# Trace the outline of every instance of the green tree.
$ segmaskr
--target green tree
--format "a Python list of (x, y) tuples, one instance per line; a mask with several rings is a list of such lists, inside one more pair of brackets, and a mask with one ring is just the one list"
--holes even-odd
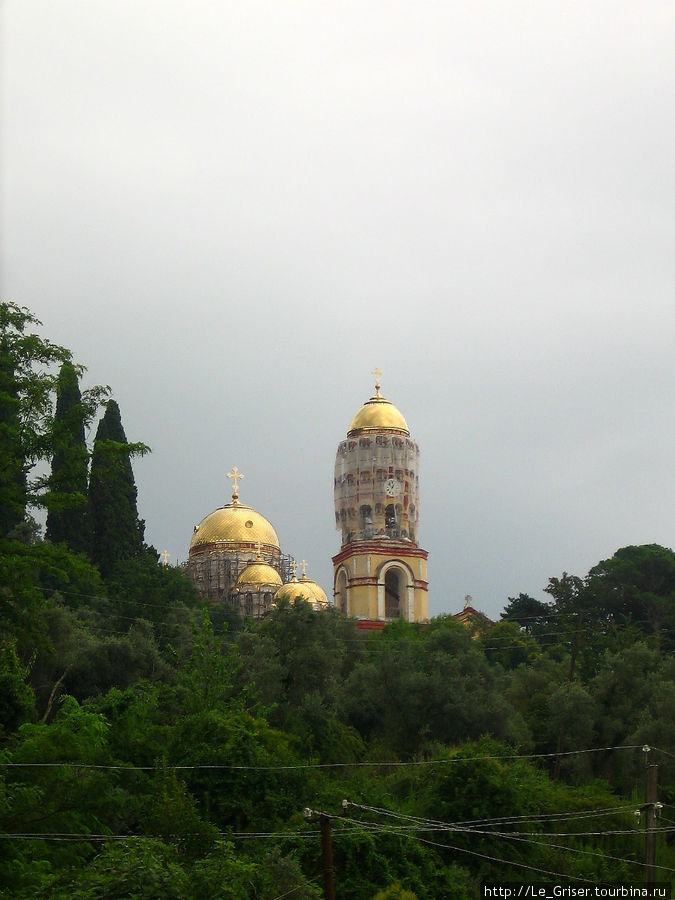
[(5, 351), (4, 347), (0, 346), (0, 534), (4, 536), (11, 532), (24, 519), (28, 497), (27, 486), (27, 465), (25, 451), (21, 443), (20, 405), (14, 367), (15, 363), (10, 354)]
[(67, 886), (61, 887), (58, 883), (50, 887), (50, 895), (58, 900), (89, 900), (94, 897), (103, 900), (116, 900), (121, 897), (148, 900), (186, 900), (191, 896), (189, 875), (177, 859), (174, 847), (157, 839), (140, 837), (128, 839), (121, 843), (109, 842), (88, 866), (81, 868)]
[(362, 751), (362, 742), (355, 730), (339, 720), (339, 708), (344, 680), (361, 654), (363, 645), (356, 634), (353, 622), (331, 609), (316, 612), (303, 600), (282, 598), (275, 610), (258, 625), (238, 635), (235, 647), (238, 659), (233, 685), (250, 707), (266, 715), (271, 724), (297, 736), (308, 758), (318, 758), (325, 762), (357, 758)]
[(523, 632), (536, 638), (540, 645), (544, 646), (555, 642), (555, 635), (551, 635), (552, 627), (552, 615), (554, 611), (553, 604), (539, 601), (525, 593), (519, 593), (518, 597), (509, 597), (508, 602), (501, 616), (501, 620), (516, 622)]
[(28, 682), (30, 667), (21, 664), (17, 655), (15, 641), (4, 645), (0, 645), (0, 738), (3, 730), (14, 731), (22, 722), (31, 720), (35, 713), (35, 696)]
[[(91, 845), (85, 841), (63, 844), (41, 840), (38, 835), (48, 833), (98, 834), (111, 823), (122, 830), (129, 826), (124, 814), (128, 807), (128, 799), (116, 783), (116, 777), (104, 768), (112, 762), (107, 747), (108, 726), (100, 715), (82, 709), (72, 697), (64, 697), (61, 702), (59, 711), (52, 724), (22, 724), (3, 760), (10, 764), (0, 777), (0, 830), (5, 834), (37, 834), (33, 840), (5, 840), (0, 847), (0, 895), (12, 897), (40, 896), (35, 887), (45, 882), (52, 873), (58, 873), (70, 867), (80, 867), (91, 853)], [(92, 764), (95, 768), (82, 768), (82, 764)], [(46, 890), (43, 896), (54, 896), (53, 892)]]
[(51, 473), (48, 484), (46, 536), (52, 543), (65, 543), (73, 550), (87, 553), (90, 548), (87, 501), (88, 455), (85, 439), (85, 428), (89, 418), (87, 406), (83, 403), (78, 381), (77, 369), (69, 362), (64, 362), (60, 369), (56, 391), (56, 409), (53, 427), (53, 451)]
[(633, 623), (646, 635), (657, 634), (664, 650), (675, 649), (675, 551), (655, 544), (622, 547), (610, 559), (602, 561), (589, 571), (588, 586), (597, 615), (606, 622), (623, 627)]
[(490, 662), (497, 663), (506, 669), (515, 669), (520, 665), (532, 663), (541, 653), (539, 646), (534, 638), (528, 634), (521, 631), (517, 622), (504, 620), (496, 624), (491, 628), (480, 635), (478, 642)]
[(343, 710), (347, 722), (355, 726), (366, 741), (379, 741), (388, 752), (407, 758), (426, 751), (435, 744), (459, 741), (489, 733), (518, 744), (528, 738), (524, 722), (505, 697), (502, 672), (490, 665), (466, 628), (451, 617), (443, 617), (437, 622), (432, 622), (426, 631), (406, 622), (395, 623), (369, 639), (370, 653), (364, 662), (354, 667), (343, 688)]
[(104, 415), (99, 423), (93, 449), (89, 488), (89, 498), (92, 527), (92, 557), (105, 577), (111, 574), (120, 561), (144, 555), (145, 550), (144, 539), (144, 522), (138, 518), (137, 503), (137, 492), (131, 464), (131, 457), (144, 454), (149, 450), (144, 444), (127, 442), (118, 405), (114, 400), (108, 400)]
[(153, 623), (158, 643), (163, 647), (170, 645), (178, 652), (187, 652), (192, 645), (194, 637), (192, 625), (200, 620), (200, 598), (193, 584), (181, 569), (175, 567), (159, 565), (153, 553), (149, 552), (140, 556), (120, 561), (107, 581), (111, 620), (121, 630), (128, 628), (130, 622), (137, 618)]
[(196, 863), (193, 870), (193, 897), (207, 898), (216, 897), (220, 900), (276, 900), (284, 896), (301, 900), (318, 900), (323, 894), (318, 884), (307, 882), (295, 858), (288, 856), (283, 856), (278, 847), (264, 853), (259, 852), (247, 857), (236, 851), (232, 843), (220, 842), (214, 851)]
[(24, 520), (28, 504), (37, 502), (35, 484), (29, 480), (29, 474), (37, 461), (49, 457), (51, 449), (51, 415), (53, 391), (56, 385), (56, 375), (52, 373), (53, 366), (70, 360), (70, 351), (51, 343), (28, 329), (42, 325), (27, 309), (3, 301), (0, 305), (0, 536), (5, 536)]

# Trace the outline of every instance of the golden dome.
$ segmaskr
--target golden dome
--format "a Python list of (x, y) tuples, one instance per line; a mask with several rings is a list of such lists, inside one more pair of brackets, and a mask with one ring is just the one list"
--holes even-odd
[(233, 501), (233, 503), (215, 510), (204, 518), (195, 528), (190, 544), (190, 552), (204, 545), (216, 543), (243, 543), (254, 544), (259, 543), (264, 546), (280, 549), (279, 539), (273, 526), (266, 518), (251, 508)]
[(390, 430), (409, 435), (408, 426), (401, 412), (389, 401), (380, 395), (372, 396), (358, 411), (349, 425), (348, 436), (353, 432)]
[(348, 436), (365, 431), (392, 431), (409, 435), (407, 424), (403, 416), (395, 406), (381, 395), (379, 377), (382, 373), (377, 367), (372, 374), (376, 374), (375, 393), (358, 411), (352, 420), (348, 430)]
[(277, 602), (282, 596), (287, 596), (290, 600), (301, 599), (307, 601), (316, 610), (328, 607), (329, 603), (326, 595), (322, 588), (315, 582), (303, 575), (301, 579), (294, 578), (291, 582), (285, 584), (276, 591), (273, 602)]
[(238, 576), (235, 586), (235, 590), (239, 589), (243, 589), (248, 586), (257, 586), (268, 585), (277, 587), (282, 585), (282, 580), (278, 572), (272, 566), (258, 560), (246, 566)]

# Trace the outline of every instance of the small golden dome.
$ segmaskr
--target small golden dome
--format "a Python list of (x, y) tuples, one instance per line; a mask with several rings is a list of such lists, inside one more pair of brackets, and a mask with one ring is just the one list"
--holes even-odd
[(205, 517), (195, 528), (190, 544), (190, 552), (204, 545), (216, 543), (243, 543), (254, 544), (259, 543), (264, 546), (280, 549), (279, 539), (273, 526), (266, 518), (251, 508), (235, 501), (231, 504), (220, 508)]
[(348, 436), (363, 431), (394, 431), (409, 436), (408, 426), (401, 412), (389, 401), (380, 395), (378, 390), (375, 396), (371, 397), (358, 411), (352, 420), (348, 432)]
[(281, 597), (286, 596), (292, 601), (296, 599), (301, 599), (306, 601), (312, 605), (313, 609), (317, 610), (325, 608), (329, 605), (327, 597), (322, 588), (315, 582), (303, 575), (301, 579), (294, 578), (292, 581), (283, 585), (277, 591), (274, 597), (275, 604)]
[(260, 561), (255, 561), (246, 566), (238, 576), (235, 586), (235, 590), (242, 590), (247, 587), (270, 586), (278, 587), (282, 585), (282, 580), (278, 572), (272, 566)]

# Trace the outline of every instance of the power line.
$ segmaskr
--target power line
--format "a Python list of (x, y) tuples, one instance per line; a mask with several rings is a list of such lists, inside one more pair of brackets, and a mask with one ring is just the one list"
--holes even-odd
[(671, 758), (675, 758), (675, 754), (671, 753), (670, 752), (660, 748), (654, 747), (650, 747), (651, 750), (661, 753)]
[(571, 876), (566, 874), (540, 868), (523, 863), (496, 857), (476, 851), (432, 841), (422, 838), (416, 838), (422, 843), (444, 849), (454, 850), (461, 853), (465, 853), (492, 861), (501, 863), (518, 868), (522, 868), (542, 874), (566, 879), (572, 881), (580, 881), (592, 884), (597, 882), (578, 876)]
[(400, 819), (424, 824), (462, 826), (494, 825), (516, 823), (522, 821), (528, 821), (546, 823), (552, 821), (560, 821), (587, 818), (597, 818), (622, 812), (633, 812), (635, 805), (626, 805), (563, 813), (557, 811), (552, 813), (536, 815), (531, 814), (470, 820), (461, 820), (451, 823), (447, 823), (437, 820), (397, 813), (383, 808), (374, 807), (347, 801), (348, 806), (351, 806), (378, 814)]
[(318, 876), (310, 880), (302, 883), (302, 884), (295, 887), (281, 895), (279, 895), (272, 900), (282, 900), (287, 897), (299, 890), (303, 887), (305, 887), (319, 880), (323, 876)]
[[(178, 771), (201, 770), (252, 771), (272, 771), (316, 769), (383, 767), (396, 768), (442, 765), (493, 760), (502, 761), (550, 758), (560, 754), (553, 752), (534, 754), (520, 754), (488, 755), (472, 757), (454, 757), (447, 759), (419, 760), (415, 761), (376, 761), (292, 764), (262, 766), (258, 765), (210, 764), (168, 765), (164, 768)], [(158, 771), (158, 766), (108, 765), (61, 761), (47, 762), (11, 762), (0, 760), (0, 767), (13, 768), (45, 768), (66, 767), (95, 770), (128, 771)], [(616, 745), (609, 747), (602, 747), (565, 751), (560, 755), (568, 756), (617, 750), (631, 750), (642, 749), (642, 745)]]
[[(391, 827), (390, 830), (406, 831), (410, 832), (415, 830), (428, 831), (443, 831), (467, 834), (478, 834), (490, 837), (498, 837), (509, 836), (527, 838), (533, 837), (533, 832), (514, 831), (510, 832), (500, 832), (486, 831), (480, 828), (463, 826), (451, 823), (429, 821), (417, 824), (404, 828)], [(551, 837), (566, 837), (610, 836), (625, 835), (640, 836), (640, 832), (635, 829), (611, 829), (613, 830), (597, 831), (551, 832)], [(345, 819), (367, 827), (372, 825), (375, 829), (385, 827), (377, 823), (370, 823), (359, 820)], [(675, 828), (654, 828), (652, 832), (673, 833)], [(405, 817), (391, 813), (393, 817), (404, 819)], [(534, 833), (534, 837), (543, 836), (539, 833)]]
[[(495, 831), (494, 836), (504, 839), (518, 841), (563, 850), (567, 853), (571, 852), (581, 854), (596, 856), (604, 859), (626, 863), (643, 868), (643, 864), (641, 861), (618, 857), (600, 852), (578, 848), (571, 847), (567, 845), (552, 844), (548, 841), (537, 840), (538, 837), (558, 837), (558, 833), (542, 834), (533, 835), (532, 837), (522, 837), (507, 832), (503, 833)], [(675, 872), (675, 869), (669, 867), (656, 865), (656, 868), (665, 871)], [(640, 836), (639, 832), (635, 831), (630, 833)], [(607, 834), (612, 834), (612, 832), (607, 832)]]
[[(440, 848), (454, 850), (461, 853), (466, 853), (495, 862), (504, 863), (518, 868), (522, 868), (542, 874), (576, 881), (593, 882), (581, 876), (574, 876), (549, 870), (511, 860), (500, 858), (473, 850), (429, 840), (399, 829), (389, 829), (384, 826), (379, 826), (375, 823), (362, 823), (366, 825), (371, 824), (370, 833), (400, 834), (402, 836), (415, 839), (422, 843)], [(463, 833), (470, 834), (478, 833), (483, 834), (482, 832), (476, 832), (472, 829), (465, 829)], [(632, 860), (621, 860), (633, 864), (639, 864)], [(560, 849), (567, 850), (571, 849), (561, 845)], [(502, 836), (488, 833), (492, 836), (498, 837)], [(346, 820), (356, 822), (360, 820)]]

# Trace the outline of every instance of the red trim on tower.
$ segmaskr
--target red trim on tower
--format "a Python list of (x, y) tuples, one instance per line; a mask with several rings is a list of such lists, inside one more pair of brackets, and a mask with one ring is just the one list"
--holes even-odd
[(366, 540), (364, 541), (354, 541), (346, 545), (332, 560), (334, 565), (338, 565), (345, 560), (356, 555), (384, 555), (392, 558), (399, 557), (407, 557), (428, 559), (428, 551), (399, 541), (380, 541)]

